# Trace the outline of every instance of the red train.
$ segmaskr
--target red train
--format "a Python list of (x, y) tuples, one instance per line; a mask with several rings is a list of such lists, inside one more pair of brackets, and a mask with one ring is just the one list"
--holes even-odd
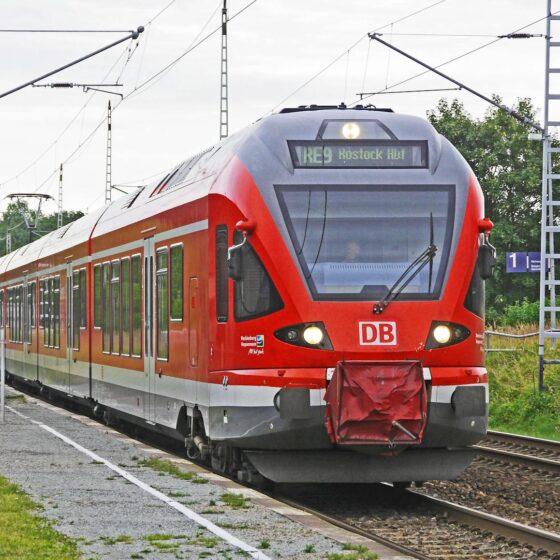
[(383, 110), (309, 106), (285, 110), (264, 119), (181, 164), (162, 179), (0, 259), (0, 322), (7, 339), (7, 368), (11, 378), (90, 405), (96, 415), (119, 416), (185, 440), (189, 456), (210, 459), (215, 467), (254, 481), (258, 475), (276, 481), (374, 482), (455, 478), (473, 458), (468, 446), (484, 438), (487, 422), (488, 385), (483, 352), (484, 280), (490, 276), (494, 260), (480, 186), (462, 156), (424, 120)]

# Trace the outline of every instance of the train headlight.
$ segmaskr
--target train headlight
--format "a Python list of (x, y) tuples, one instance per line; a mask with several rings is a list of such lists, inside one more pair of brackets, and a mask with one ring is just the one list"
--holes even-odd
[(315, 326), (308, 326), (303, 332), (303, 338), (307, 344), (314, 346), (320, 345), (323, 340), (324, 336), (323, 331), (319, 327)]
[(334, 350), (323, 322), (314, 322), (312, 323), (305, 323), (284, 327), (274, 332), (275, 337), (283, 342), (294, 345), (304, 347), (323, 350)]
[(428, 338), (426, 342), (425, 348), (429, 350), (445, 347), (464, 341), (470, 334), (470, 330), (462, 325), (455, 323), (439, 321), (433, 321), (430, 327)]
[(438, 325), (433, 331), (433, 336), (436, 341), (440, 344), (446, 344), (450, 340), (451, 336), (451, 332), (450, 328), (446, 325)]
[(343, 125), (342, 129), (342, 133), (345, 138), (350, 140), (355, 139), (359, 137), (361, 132), (360, 126), (354, 122), (348, 122)]

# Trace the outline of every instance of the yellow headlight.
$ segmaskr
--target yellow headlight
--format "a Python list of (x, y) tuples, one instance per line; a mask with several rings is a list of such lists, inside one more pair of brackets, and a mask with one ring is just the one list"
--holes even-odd
[(355, 139), (359, 137), (361, 130), (358, 124), (354, 122), (348, 122), (343, 125), (342, 129), (342, 133), (345, 139)]
[(450, 341), (451, 335), (451, 331), (449, 327), (445, 325), (438, 325), (433, 331), (433, 338), (440, 344), (444, 344)]
[(308, 326), (303, 332), (303, 337), (306, 343), (310, 345), (319, 345), (323, 340), (324, 336), (323, 331), (319, 328), (315, 326)]

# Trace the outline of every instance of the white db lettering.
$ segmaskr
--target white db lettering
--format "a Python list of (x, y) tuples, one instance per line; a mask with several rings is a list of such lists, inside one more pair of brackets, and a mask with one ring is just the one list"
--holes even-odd
[(397, 344), (396, 322), (359, 322), (359, 335), (360, 345), (389, 345), (393, 346)]

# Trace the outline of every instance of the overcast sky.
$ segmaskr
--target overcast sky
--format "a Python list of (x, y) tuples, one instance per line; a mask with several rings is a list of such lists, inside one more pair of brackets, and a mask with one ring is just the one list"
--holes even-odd
[[(118, 96), (72, 89), (28, 88), (0, 100), (0, 198), (11, 192), (41, 192), (57, 196), (59, 175), (52, 172), (64, 161), (64, 209), (92, 210), (104, 204), (106, 132), (104, 123), (89, 137), (105, 116), (108, 99), (117, 107), (113, 115), (113, 183), (142, 184), (219, 139), (219, 93), (220, 37), (219, 32), (184, 57), (167, 74), (130, 93), (198, 40), (220, 26), (222, 0), (175, 0), (164, 12), (149, 23), (171, 0), (1, 0), (0, 11), (1, 29), (133, 29), (143, 24), (147, 28), (138, 41), (124, 43), (43, 82), (114, 83), (119, 77), (123, 87), (114, 89), (129, 96), (121, 104)], [(435, 66), (545, 17), (546, 0), (338, 0), (258, 0), (229, 24), (230, 134), (280, 107), (313, 104), (355, 103), (357, 91), (378, 91), (420, 73), (422, 69), (381, 45), (363, 38), (368, 32), (382, 28), (383, 38)], [(519, 40), (505, 39), (443, 67), (443, 71), (488, 95), (499, 93), (507, 105), (529, 96), (539, 108), (543, 105), (544, 43), (543, 38)], [(92, 34), (0, 33), (0, 94), (127, 34)], [(442, 96), (460, 98), (474, 116), (483, 116), (487, 104), (465, 92), (446, 91), (442, 92), (381, 95), (368, 99), (378, 106), (424, 117)], [(454, 87), (432, 73), (409, 81), (393, 90)], [(228, 0), (230, 18), (252, 0)], [(340, 54), (341, 58), (312, 82), (291, 95)], [(545, 34), (545, 21), (540, 21), (524, 31)], [(475, 34), (488, 36), (427, 36), (410, 34)], [(387, 25), (425, 7), (429, 9), (391, 25)], [(55, 212), (55, 202), (45, 208)]]

